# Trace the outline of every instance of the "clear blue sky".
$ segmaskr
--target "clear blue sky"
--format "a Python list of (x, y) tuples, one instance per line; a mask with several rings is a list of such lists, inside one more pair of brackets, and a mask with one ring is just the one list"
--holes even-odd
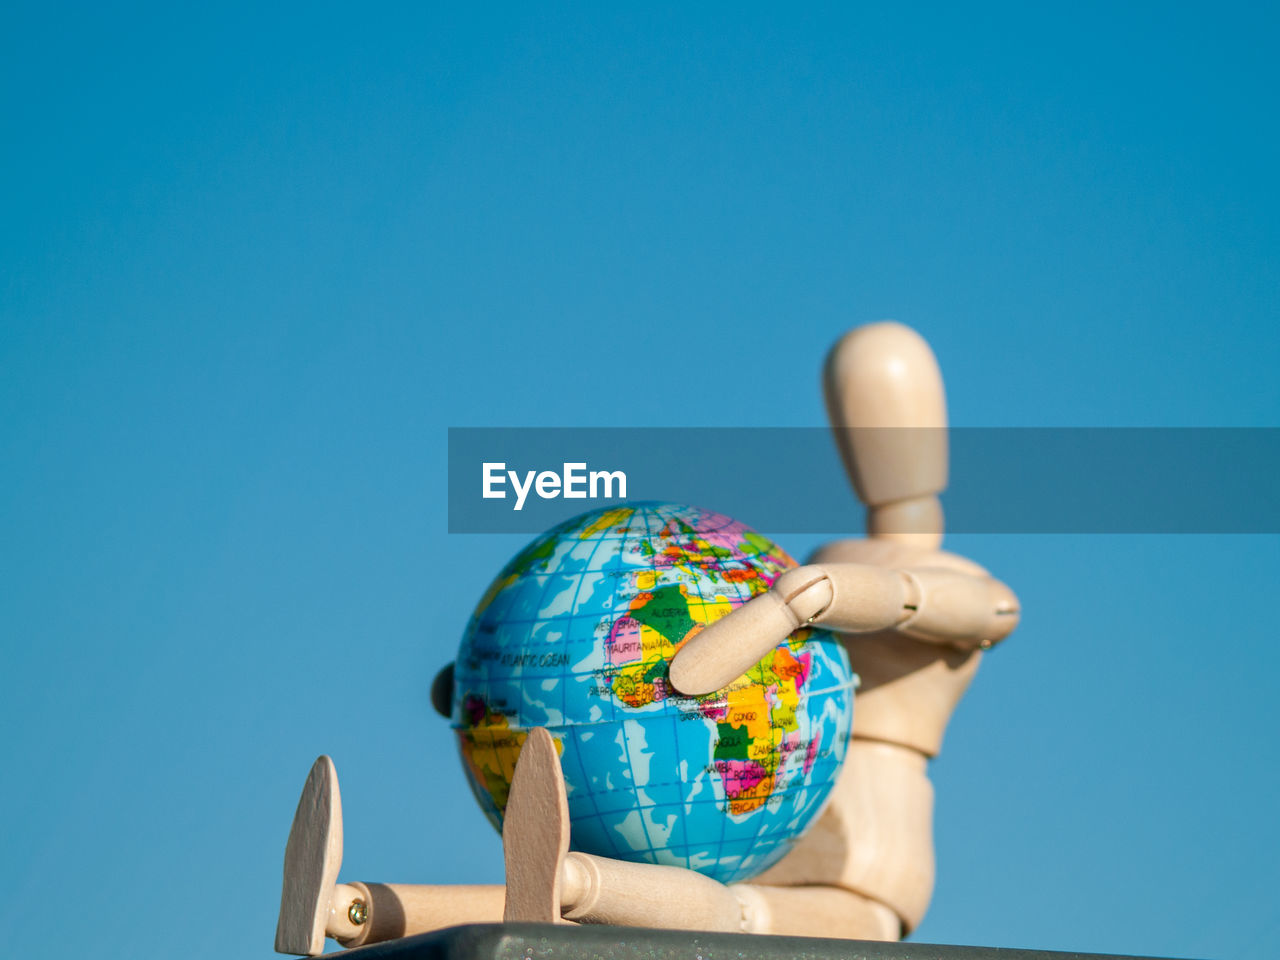
[[(445, 427), (452, 425), (816, 425), (824, 420), (816, 375), (823, 351), (850, 325), (891, 316), (920, 328), (943, 363), (956, 425), (1280, 425), (1280, 214), (1275, 16), (1259, 4), (875, 9), (726, 7), (401, 9), (322, 5), (116, 6), (9, 5), (0, 37), (0, 590), (3, 928), (12, 955), (264, 956), (270, 953), (284, 840), (303, 776), (318, 752), (336, 756), (347, 810), (346, 878), (391, 881), (499, 881), (500, 843), (467, 793), (446, 727), (428, 708), (429, 679), (453, 655), (471, 606), (522, 538), (445, 534)], [(1280, 537), (969, 536), (950, 540), (1017, 588), (1026, 609), (1021, 630), (986, 662), (935, 766), (940, 880), (920, 940), (1234, 959), (1259, 955), (1280, 938), (1275, 606)], [(822, 539), (781, 538), (801, 556)]]

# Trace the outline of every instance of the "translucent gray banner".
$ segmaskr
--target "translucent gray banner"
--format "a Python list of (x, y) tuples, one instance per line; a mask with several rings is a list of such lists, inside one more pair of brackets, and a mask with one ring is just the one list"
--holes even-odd
[[(448, 432), (448, 529), (450, 533), (540, 533), (570, 516), (630, 500), (688, 503), (726, 514), (766, 533), (861, 533), (863, 519), (829, 429), (816, 428), (450, 428)], [(949, 432), (950, 482), (942, 497), (949, 533), (1280, 533), (1280, 428), (952, 428)], [(876, 441), (886, 449), (910, 449), (923, 431), (882, 430)]]

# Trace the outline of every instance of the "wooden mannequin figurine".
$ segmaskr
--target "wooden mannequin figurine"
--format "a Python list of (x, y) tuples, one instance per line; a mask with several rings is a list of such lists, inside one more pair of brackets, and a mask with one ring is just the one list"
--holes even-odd
[(275, 949), (289, 953), (320, 953), (326, 934), (352, 946), (467, 922), (507, 920), (579, 922), (870, 939), (898, 939), (921, 922), (933, 888), (932, 792), (926, 761), (938, 753), (946, 724), (988, 647), (1006, 637), (1019, 621), (1015, 594), (970, 560), (941, 551), (942, 513), (937, 497), (947, 481), (946, 417), (941, 378), (928, 345), (900, 323), (880, 323), (857, 329), (838, 342), (828, 359), (823, 382), (832, 426), (854, 487), (867, 509), (869, 539), (828, 543), (806, 565), (783, 573), (771, 589), (742, 605), (688, 641), (671, 661), (670, 680), (684, 694), (711, 693), (737, 678), (800, 625), (811, 622), (840, 633), (861, 681), (848, 755), (822, 816), (783, 859), (750, 882), (727, 886), (683, 868), (630, 863), (569, 851), (568, 811), (558, 757), (546, 730), (530, 731), (517, 764), (503, 830), (507, 885), (501, 886), (337, 884), (343, 834), (336, 774), (328, 757), (318, 759), (304, 790), (286, 853), (285, 884)]

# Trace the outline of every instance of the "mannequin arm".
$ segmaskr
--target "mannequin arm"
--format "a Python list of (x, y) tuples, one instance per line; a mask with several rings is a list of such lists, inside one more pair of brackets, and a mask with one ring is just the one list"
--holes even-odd
[(783, 573), (769, 591), (750, 600), (690, 639), (671, 661), (670, 680), (675, 689), (689, 695), (701, 695), (720, 689), (739, 677), (796, 629), (808, 623), (850, 635), (892, 631), (923, 641), (951, 646), (963, 650), (986, 648), (1006, 637), (1018, 623), (1017, 598), (1007, 586), (991, 578), (931, 567), (896, 569), (856, 563), (830, 563), (801, 566)]

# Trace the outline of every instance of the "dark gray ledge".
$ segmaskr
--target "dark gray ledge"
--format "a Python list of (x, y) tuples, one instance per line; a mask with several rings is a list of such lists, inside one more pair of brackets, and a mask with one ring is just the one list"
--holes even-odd
[(480, 924), (463, 926), (346, 951), (339, 956), (353, 960), (1138, 960), (1134, 957), (1020, 949), (881, 942), (661, 930), (600, 926), (559, 926), (535, 924)]

